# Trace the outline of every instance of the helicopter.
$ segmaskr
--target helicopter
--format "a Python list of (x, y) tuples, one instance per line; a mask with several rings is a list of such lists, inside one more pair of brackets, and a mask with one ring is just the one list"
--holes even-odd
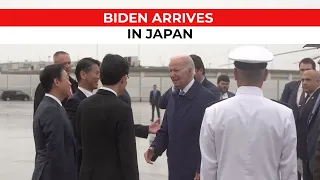
[[(320, 44), (307, 44), (303, 46), (302, 49), (289, 51), (280, 53), (274, 54), (274, 56), (279, 56), (289, 54), (296, 53), (300, 52), (307, 51), (315, 50), (320, 48)], [(316, 55), (318, 56), (310, 57), (314, 60), (315, 60), (319, 59), (319, 61), (317, 62), (320, 66), (320, 55)], [(227, 64), (223, 64), (217, 67), (221, 67), (233, 65), (233, 63), (229, 63)], [(294, 64), (296, 64), (300, 62), (299, 60), (298, 62), (294, 62)]]

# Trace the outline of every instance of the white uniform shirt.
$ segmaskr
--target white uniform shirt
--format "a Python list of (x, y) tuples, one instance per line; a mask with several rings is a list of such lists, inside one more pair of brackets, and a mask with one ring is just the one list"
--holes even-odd
[(200, 145), (202, 157), (200, 176), (201, 180), (297, 180), (297, 159), (296, 150), (297, 140), (295, 123), (292, 110), (278, 103), (263, 97), (263, 92), (259, 87), (239, 87), (235, 97), (227, 99), (211, 106), (206, 109), (201, 129), (200, 138)]

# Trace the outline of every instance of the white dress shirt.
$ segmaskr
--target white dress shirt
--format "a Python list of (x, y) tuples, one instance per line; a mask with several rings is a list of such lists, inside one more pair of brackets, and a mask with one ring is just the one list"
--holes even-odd
[(117, 93), (113, 90), (109, 88), (105, 87), (101, 87), (100, 89), (109, 91), (113, 93), (117, 96)]
[(93, 93), (79, 86), (78, 89), (86, 95), (86, 97), (88, 97), (92, 95), (93, 95)]
[(181, 91), (185, 92), (183, 94), (187, 93), (187, 91), (191, 88), (194, 83), (195, 80), (193, 78), (191, 82), (189, 82), (189, 84)]
[[(300, 98), (302, 94), (303, 90), (302, 88), (302, 84), (300, 81), (299, 89), (298, 87), (297, 97), (296, 101), (298, 106), (299, 106)], [(305, 92), (304, 95), (306, 96)]]
[(62, 104), (60, 100), (56, 97), (50, 94), (46, 93), (45, 92), (45, 96), (49, 97), (53, 99), (57, 102), (62, 106)]
[(297, 142), (295, 122), (292, 110), (281, 104), (263, 97), (263, 93), (260, 88), (247, 86), (238, 88), (235, 97), (224, 100), (207, 108), (204, 116), (200, 134), (200, 147), (202, 156), (200, 176), (200, 180), (297, 180), (297, 159), (296, 148)]
[(222, 94), (221, 93), (220, 100), (229, 98), (228, 93), (226, 92)]

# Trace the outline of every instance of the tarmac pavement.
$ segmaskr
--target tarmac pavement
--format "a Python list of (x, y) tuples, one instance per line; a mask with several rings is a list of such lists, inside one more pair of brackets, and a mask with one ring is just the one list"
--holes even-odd
[[(26, 102), (20, 101), (9, 101), (11, 102), (0, 101), (0, 176), (0, 180), (31, 180), (34, 164), (35, 152), (32, 128), (33, 101)], [(157, 159), (157, 160), (152, 166), (146, 163), (143, 155), (149, 146), (149, 140), (140, 138), (137, 138), (137, 153), (140, 175), (140, 180), (167, 180), (168, 176), (166, 156), (165, 154)], [(133, 102), (132, 107), (134, 115), (135, 124), (144, 124), (146, 125), (150, 123), (151, 115), (151, 106), (147, 103), (140, 103)], [(154, 138), (150, 134), (149, 139)], [(165, 111), (160, 111), (162, 115)]]

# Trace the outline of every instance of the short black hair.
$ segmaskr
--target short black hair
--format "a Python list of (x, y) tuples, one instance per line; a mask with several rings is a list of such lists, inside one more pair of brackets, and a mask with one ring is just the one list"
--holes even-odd
[(100, 78), (102, 85), (114, 85), (118, 83), (122, 77), (129, 74), (129, 65), (127, 61), (121, 56), (117, 54), (107, 54), (103, 59), (100, 69)]
[(63, 51), (58, 51), (54, 53), (53, 58), (57, 58), (55, 57), (61, 54), (65, 54), (69, 55), (67, 52)]
[(193, 61), (196, 69), (203, 69), (203, 75), (205, 74), (205, 70), (203, 62), (200, 56), (194, 54), (190, 54), (192, 55), (189, 55)]
[(234, 64), (234, 66), (238, 69), (249, 71), (259, 70), (266, 69), (266, 68), (268, 64), (269, 63), (246, 63), (238, 61), (235, 61)]
[(82, 80), (81, 79), (80, 73), (81, 71), (90, 72), (92, 69), (92, 65), (96, 64), (97, 65), (100, 67), (100, 63), (99, 61), (94, 59), (90, 57), (86, 57), (82, 59), (77, 63), (75, 71), (75, 74), (78, 82)]
[(299, 68), (301, 64), (311, 64), (312, 65), (312, 69), (315, 70), (316, 69), (316, 65), (313, 59), (309, 58), (306, 58), (302, 59), (299, 63)]
[(54, 78), (55, 80), (56, 78), (60, 80), (62, 75), (62, 71), (64, 70), (63, 65), (59, 64), (53, 64), (45, 67), (40, 74), (40, 82), (44, 89), (45, 93), (47, 93), (51, 91), (52, 90), (52, 86), (54, 82)]
[(229, 76), (225, 75), (220, 75), (217, 80), (218, 83), (222, 81), (226, 82), (230, 82)]

